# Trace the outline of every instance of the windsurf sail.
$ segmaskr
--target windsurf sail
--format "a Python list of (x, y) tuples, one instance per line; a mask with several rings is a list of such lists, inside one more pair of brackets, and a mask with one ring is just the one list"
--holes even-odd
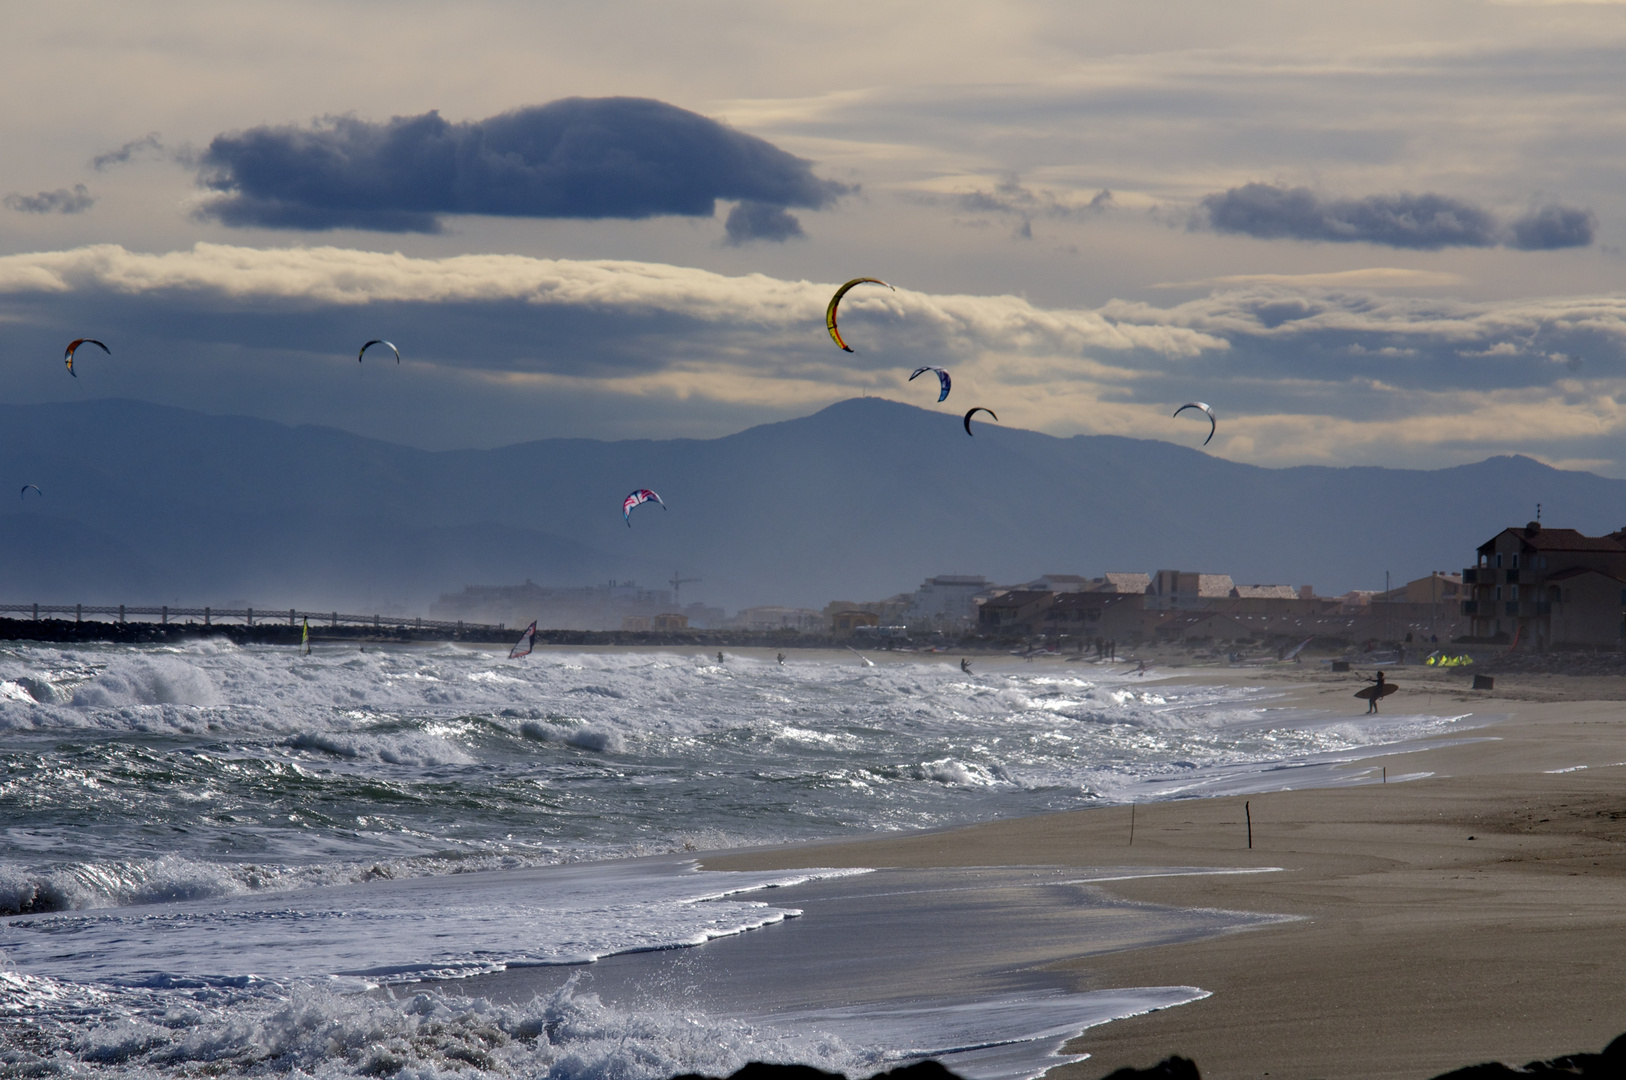
[(509, 659), (523, 658), (532, 652), (537, 625), (534, 620), (524, 632), (509, 654)]
[(1313, 635), (1312, 637), (1306, 639), (1284, 655), (1283, 659), (1287, 661), (1295, 660), (1299, 655), (1314, 639)]
[(308, 617), (303, 620), (302, 639), (303, 654), (309, 655), (311, 651), (310, 644), (310, 637)]

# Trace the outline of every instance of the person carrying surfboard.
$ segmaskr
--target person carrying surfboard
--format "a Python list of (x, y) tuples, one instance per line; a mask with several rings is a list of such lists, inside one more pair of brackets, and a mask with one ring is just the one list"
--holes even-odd
[(1381, 670), (1377, 672), (1374, 687), (1369, 688), (1372, 692), (1369, 702), (1368, 714), (1379, 713), (1378, 702), (1386, 693), (1385, 673)]

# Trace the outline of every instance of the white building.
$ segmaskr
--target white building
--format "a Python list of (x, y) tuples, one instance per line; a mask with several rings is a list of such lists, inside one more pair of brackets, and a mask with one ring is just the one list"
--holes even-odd
[(909, 625), (944, 629), (974, 624), (977, 617), (975, 598), (988, 592), (993, 584), (981, 575), (952, 575), (939, 575), (926, 579), (913, 595), (906, 617)]

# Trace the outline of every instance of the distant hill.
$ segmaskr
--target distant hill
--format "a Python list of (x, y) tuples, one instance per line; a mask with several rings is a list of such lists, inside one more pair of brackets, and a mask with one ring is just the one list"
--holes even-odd
[[(1047, 572), (1084, 573), (1169, 567), (1231, 574), (1238, 582), (1313, 584), (1322, 592), (1382, 587), (1386, 569), (1397, 583), (1435, 569), (1460, 569), (1493, 532), (1530, 519), (1539, 500), (1547, 522), (1598, 534), (1626, 525), (1626, 483), (1510, 456), (1438, 471), (1309, 467), (1270, 469), (1232, 463), (1174, 444), (1105, 436), (1058, 438), (986, 423), (967, 439), (956, 416), (870, 398), (717, 439), (650, 441), (545, 440), (488, 451), (424, 452), (328, 429), (207, 415), (127, 400), (0, 407), (0, 476), (41, 486), (44, 498), (0, 497), (0, 598), (11, 601), (345, 606), (423, 612), (433, 597), (469, 584), (582, 584), (614, 578), (656, 584), (676, 570), (704, 580), (683, 595), (732, 608), (765, 602), (818, 607), (834, 598), (871, 599), (910, 589), (931, 574), (965, 572), (1013, 583)], [(622, 523), (619, 500), (636, 486), (657, 489), (671, 509), (641, 507), (630, 530)]]

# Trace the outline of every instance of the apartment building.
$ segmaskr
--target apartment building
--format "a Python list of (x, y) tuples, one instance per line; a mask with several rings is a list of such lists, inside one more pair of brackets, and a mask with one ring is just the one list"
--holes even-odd
[(1462, 613), (1470, 625), (1469, 636), (1482, 641), (1507, 642), (1514, 647), (1540, 650), (1552, 647), (1620, 648), (1626, 641), (1626, 529), (1600, 537), (1588, 537), (1573, 529), (1551, 528), (1532, 521), (1522, 528), (1507, 528), (1477, 548), (1476, 565), (1464, 569)]

